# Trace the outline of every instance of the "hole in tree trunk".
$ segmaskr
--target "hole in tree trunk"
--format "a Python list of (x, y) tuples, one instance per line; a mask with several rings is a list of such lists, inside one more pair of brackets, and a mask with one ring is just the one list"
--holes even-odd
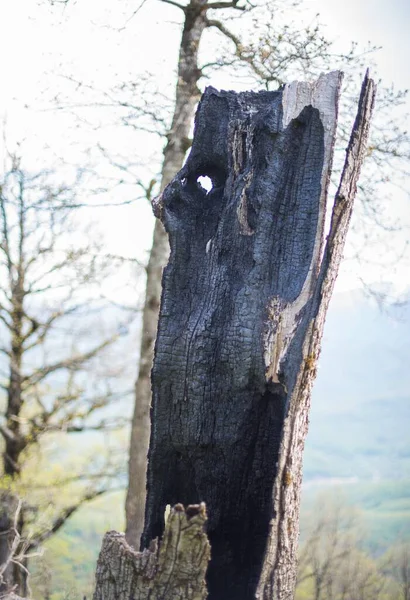
[(209, 176), (205, 175), (202, 175), (197, 177), (197, 182), (200, 187), (208, 194), (212, 189), (213, 188), (213, 184), (212, 180)]

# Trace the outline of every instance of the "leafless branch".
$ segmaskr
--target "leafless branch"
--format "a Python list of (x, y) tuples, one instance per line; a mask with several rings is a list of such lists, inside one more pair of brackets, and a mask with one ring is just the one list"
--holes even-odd
[(84, 495), (79, 501), (63, 510), (53, 523), (50, 528), (34, 536), (30, 541), (30, 548), (36, 548), (42, 544), (61, 529), (68, 519), (86, 503), (110, 491), (114, 491), (115, 487), (111, 489), (95, 490)]
[(1, 186), (0, 191), (0, 209), (2, 220), (2, 225), (3, 241), (0, 246), (4, 253), (6, 258), (9, 278), (10, 283), (12, 283), (13, 269), (13, 265), (11, 257), (10, 249), (9, 236), (9, 230), (7, 214), (6, 209), (6, 200), (3, 195), (3, 190)]
[(141, 9), (143, 7), (147, 0), (142, 0), (138, 7), (137, 7), (127, 19), (122, 27), (120, 27), (118, 31), (123, 31), (131, 21)]
[(185, 13), (186, 11), (186, 7), (178, 3), (173, 0), (160, 0), (160, 1), (174, 6), (180, 9)]
[(16, 438), (14, 433), (7, 427), (1, 424), (0, 425), (0, 432), (4, 438), (5, 439), (9, 440), (10, 442), (14, 442)]
[(94, 425), (81, 424), (77, 425), (73, 424), (66, 425), (63, 423), (51, 424), (46, 427), (47, 432), (59, 432), (63, 431), (67, 433), (79, 433), (89, 431), (114, 431), (122, 428), (129, 423), (129, 419), (118, 417), (119, 418), (108, 420), (110, 419), (105, 419)]
[(238, 0), (233, 0), (230, 2), (223, 2), (225, 1), (207, 3), (205, 6), (206, 9), (225, 9), (232, 8), (237, 10), (244, 11), (246, 10), (246, 6), (238, 5)]
[(14, 515), (13, 521), (13, 525), (11, 531), (4, 532), (4, 534), (12, 533), (14, 536), (6, 561), (0, 566), (0, 581), (1, 581), (6, 570), (10, 564), (16, 560), (16, 557), (20, 543), (21, 537), (18, 531), (18, 523), (21, 511), (22, 505), (22, 501), (19, 499), (17, 502), (17, 506)]
[(60, 370), (64, 370), (73, 371), (84, 365), (98, 354), (104, 349), (113, 343), (118, 337), (118, 335), (113, 335), (110, 339), (106, 340), (89, 351), (43, 367), (35, 370), (34, 372), (29, 375), (24, 377), (23, 380), (26, 389), (31, 386), (35, 385), (46, 378), (50, 374)]
[[(0, 583), (3, 583), (6, 577), (5, 575), (7, 570), (11, 564), (18, 565), (18, 567), (28, 575), (30, 575), (25, 565), (27, 559), (39, 555), (39, 552), (34, 553), (30, 551), (30, 539), (23, 539), (19, 529), (19, 521), (23, 506), (22, 500), (17, 499), (7, 492), (3, 496), (3, 501), (7, 495), (8, 497), (7, 505), (11, 504), (10, 499), (15, 506), (13, 517), (13, 521), (9, 530), (3, 531), (0, 534), (12, 537), (6, 559), (0, 566)], [(0, 597), (9, 600), (26, 600), (21, 598), (13, 593), (14, 588), (7, 590), (5, 594), (1, 594)]]

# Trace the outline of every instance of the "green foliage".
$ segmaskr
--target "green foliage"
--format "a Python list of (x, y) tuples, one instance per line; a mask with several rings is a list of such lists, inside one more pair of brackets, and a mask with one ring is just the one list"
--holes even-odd
[(41, 558), (33, 559), (31, 568), (32, 572), (31, 585), (34, 598), (44, 598), (44, 587), (45, 571), (50, 574), (49, 588), (51, 592), (50, 600), (81, 600), (85, 594), (90, 599), (93, 586), (96, 561), (104, 533), (111, 529), (121, 531), (124, 526), (124, 517), (123, 513), (124, 497), (124, 492), (115, 492), (104, 496), (86, 505), (68, 521), (62, 530), (45, 544), (45, 552)]

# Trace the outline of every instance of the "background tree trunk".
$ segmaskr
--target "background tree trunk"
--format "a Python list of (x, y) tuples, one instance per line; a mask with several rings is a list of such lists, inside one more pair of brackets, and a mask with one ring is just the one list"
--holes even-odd
[[(26, 546), (21, 536), (24, 525), (24, 514), (21, 505), (16, 495), (8, 491), (2, 491), (0, 494), (0, 597), (11, 598), (11, 597), (18, 598), (11, 592), (17, 592), (25, 597), (28, 591), (27, 582), (28, 575), (27, 566), (27, 559), (24, 553)], [(6, 593), (10, 593), (8, 597)]]
[[(309, 400), (326, 312), (342, 251), (367, 138), (369, 119), (374, 97), (373, 81), (366, 79), (339, 192), (334, 206), (331, 232), (321, 262), (327, 187), (329, 182), (341, 76), (336, 72), (320, 78), (315, 84), (292, 84), (277, 92), (241, 93), (206, 91), (198, 109), (193, 146), (186, 165), (164, 191), (156, 206), (170, 238), (171, 256), (163, 278), (163, 291), (153, 374), (153, 424), (150, 443), (144, 547), (163, 532), (165, 505), (206, 501), (209, 514), (208, 533), (213, 551), (208, 576), (209, 600), (249, 600), (256, 595), (267, 600), (294, 597), (303, 444), (307, 431)], [(209, 194), (198, 184), (202, 175), (213, 181)]]
[(13, 531), (14, 520), (15, 512), (17, 508), (17, 498), (9, 492), (5, 491), (0, 494), (0, 583), (0, 594), (3, 594), (14, 586), (14, 566), (10, 559), (10, 555), (15, 535)]
[[(157, 327), (161, 288), (162, 271), (168, 259), (169, 249), (167, 235), (160, 221), (156, 221), (152, 248), (147, 268), (146, 294), (143, 313), (138, 377), (135, 390), (135, 405), (131, 431), (129, 463), (129, 480), (126, 499), (126, 538), (129, 544), (139, 548), (144, 521), (146, 490), (147, 457), (150, 433), (151, 382), (150, 378)], [(191, 0), (185, 11), (185, 19), (180, 49), (174, 116), (165, 149), (161, 181), (161, 192), (182, 165), (186, 152), (190, 145), (189, 135), (196, 105), (201, 95), (197, 85), (201, 74), (198, 68), (198, 50), (201, 37), (206, 24), (203, 0)]]

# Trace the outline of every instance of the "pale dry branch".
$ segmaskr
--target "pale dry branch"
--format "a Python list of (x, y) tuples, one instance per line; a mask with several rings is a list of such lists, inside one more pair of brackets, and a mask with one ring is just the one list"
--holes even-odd
[(6, 570), (11, 563), (17, 561), (18, 550), (20, 543), (21, 538), (20, 534), (18, 530), (18, 523), (22, 507), (22, 501), (18, 499), (13, 519), (13, 524), (11, 530), (6, 531), (1, 534), (6, 535), (12, 533), (14, 537), (10, 546), (9, 555), (4, 563), (0, 567), (0, 582), (4, 581), (3, 580), (3, 576)]
[(30, 387), (35, 385), (42, 381), (52, 373), (62, 370), (71, 371), (77, 370), (83, 366), (92, 359), (96, 357), (103, 350), (113, 343), (119, 338), (117, 334), (104, 341), (88, 351), (57, 362), (53, 364), (50, 364), (36, 370), (32, 373), (23, 377), (24, 386), (26, 390)]
[(58, 516), (53, 522), (49, 528), (37, 534), (34, 534), (30, 540), (30, 550), (38, 547), (60, 530), (70, 517), (82, 507), (85, 503), (95, 499), (109, 491), (113, 491), (113, 488), (109, 490), (105, 489), (92, 491), (84, 495), (74, 504), (62, 510)]
[(185, 509), (179, 504), (172, 508), (166, 521), (164, 534), (160, 542), (154, 539), (149, 549), (139, 553), (127, 543), (123, 534), (112, 531), (105, 535), (97, 564), (94, 600), (128, 600), (132, 597), (142, 600), (156, 600), (176, 598), (196, 600), (206, 600), (207, 594), (205, 575), (210, 555), (210, 547), (204, 529), (207, 517), (204, 504), (189, 506)]

